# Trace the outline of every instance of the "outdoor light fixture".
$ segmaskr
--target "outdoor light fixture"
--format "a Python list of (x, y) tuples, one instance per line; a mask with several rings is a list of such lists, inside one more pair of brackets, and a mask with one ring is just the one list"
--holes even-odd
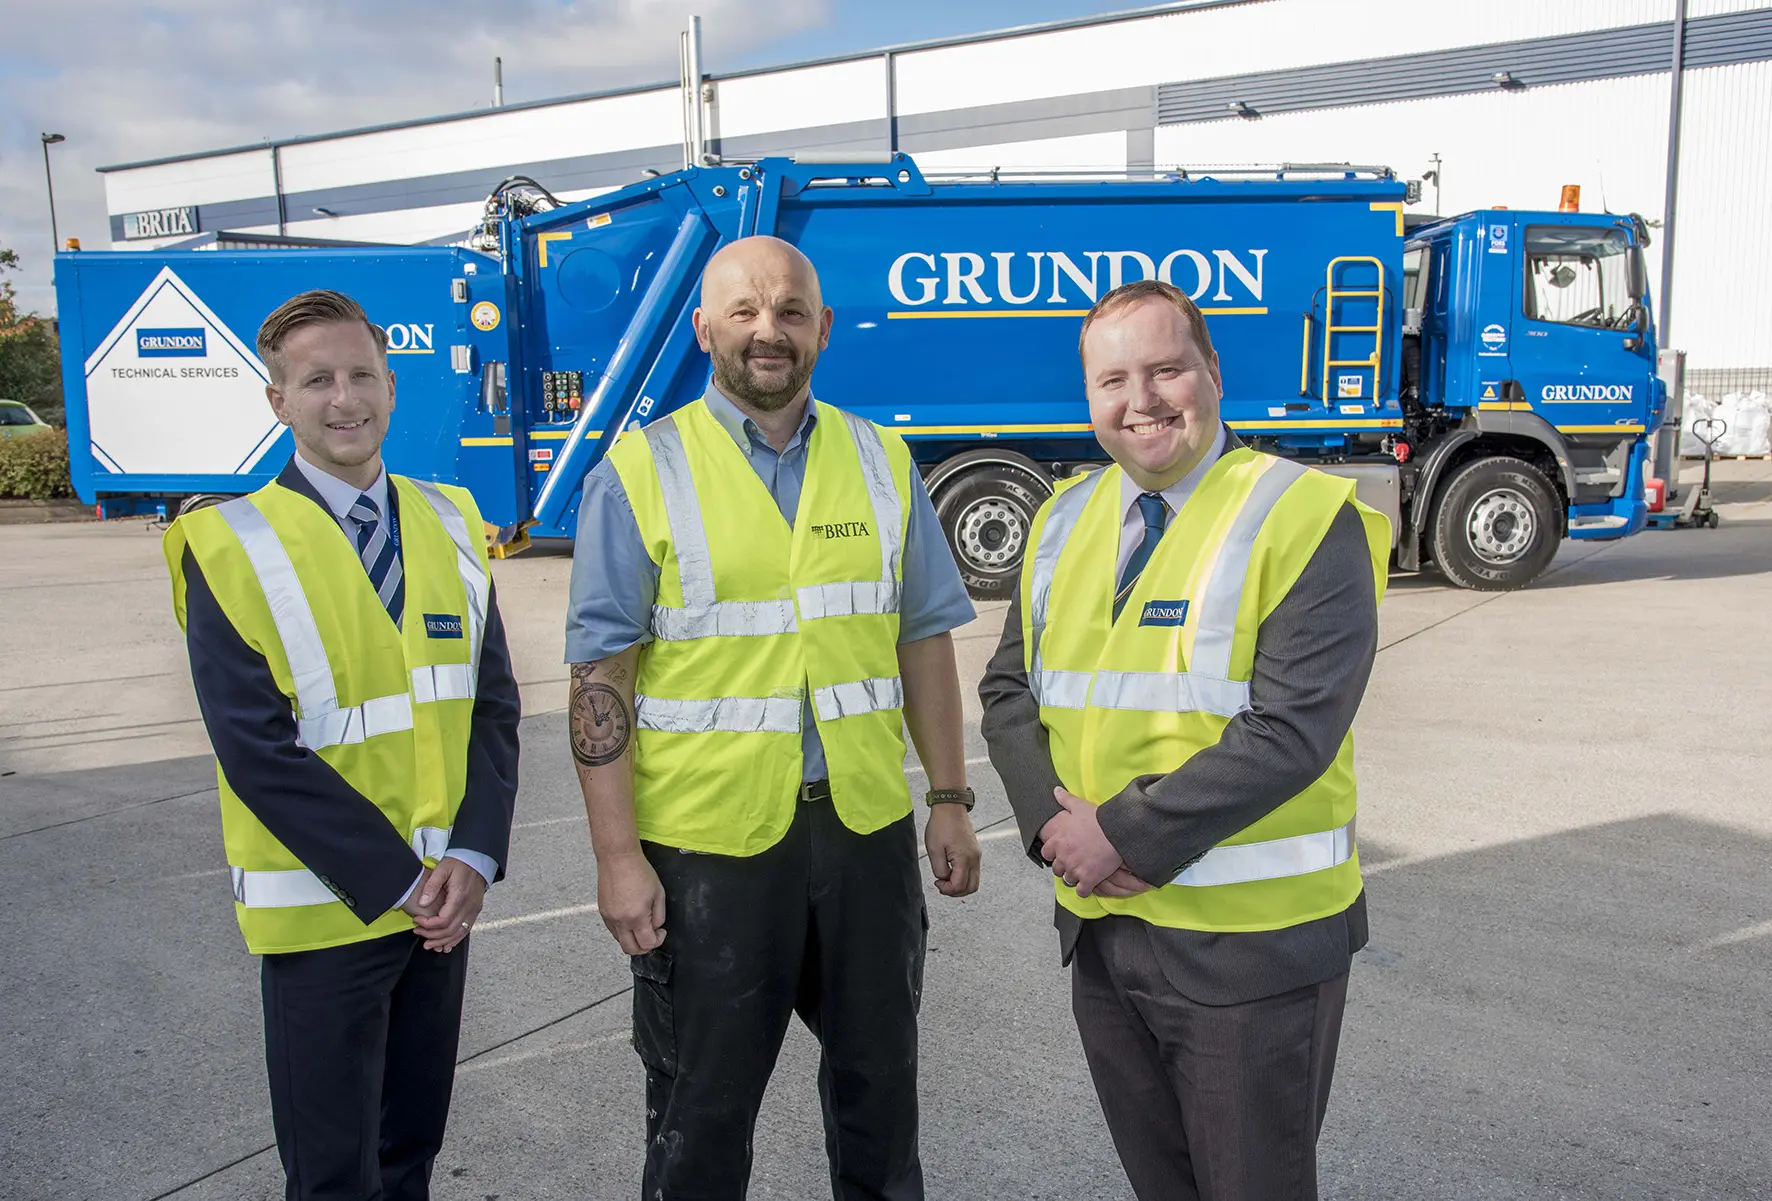
[(1256, 110), (1244, 101), (1238, 100), (1232, 102), (1226, 107), (1233, 115), (1247, 119), (1257, 119), (1261, 115)]
[(1520, 89), (1524, 87), (1523, 82), (1517, 79), (1508, 71), (1497, 71), (1491, 76), (1491, 80), (1497, 87), (1508, 90)]
[(44, 133), (39, 134), (43, 149), (48, 197), (52, 228), (52, 253), (60, 247), (60, 243), (53, 192), (53, 179), (50, 165), (49, 146), (65, 142), (65, 136), (59, 133)]
[(312, 208), (312, 212), (317, 215), (330, 218), (334, 218), (339, 215), (335, 212), (326, 208), (317, 206)]

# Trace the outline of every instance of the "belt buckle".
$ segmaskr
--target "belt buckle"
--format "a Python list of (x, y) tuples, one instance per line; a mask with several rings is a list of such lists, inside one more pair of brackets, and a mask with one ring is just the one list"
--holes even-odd
[(818, 780), (802, 782), (798, 791), (798, 798), (801, 803), (806, 803), (829, 799), (831, 794), (828, 778)]

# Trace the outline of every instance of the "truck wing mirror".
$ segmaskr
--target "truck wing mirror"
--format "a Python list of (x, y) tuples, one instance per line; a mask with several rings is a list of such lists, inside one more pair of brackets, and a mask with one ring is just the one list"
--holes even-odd
[(507, 412), (507, 398), (505, 362), (493, 360), (483, 363), (482, 369), (480, 407), (481, 411), (496, 414), (503, 414)]
[(1640, 250), (1633, 248), (1627, 252), (1627, 290), (1632, 300), (1641, 301), (1647, 294), (1646, 270)]

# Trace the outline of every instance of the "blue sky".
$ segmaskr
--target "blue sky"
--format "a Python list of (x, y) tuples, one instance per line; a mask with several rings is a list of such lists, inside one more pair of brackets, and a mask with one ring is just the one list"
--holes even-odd
[(284, 0), (62, 0), (46, 4), (0, 0), (8, 10), (0, 53), (0, 245), (20, 250), (25, 270), (13, 277), (28, 308), (53, 312), (48, 253), (51, 244), (39, 132), (61, 132), (69, 139), (53, 150), (60, 233), (102, 248), (109, 237), (99, 166), (483, 107), (489, 102), (491, 59), (504, 56), (507, 101), (516, 102), (676, 78), (676, 32), (693, 12), (703, 15), (705, 67), (718, 72), (1137, 8), (1114, 0), (508, 0), (493, 6), (477, 0)]

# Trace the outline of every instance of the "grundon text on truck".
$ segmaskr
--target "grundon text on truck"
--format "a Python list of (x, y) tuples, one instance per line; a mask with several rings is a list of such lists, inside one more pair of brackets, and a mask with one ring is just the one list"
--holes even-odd
[(1546, 568), (1563, 538), (1614, 539), (1643, 528), (1646, 454), (1664, 402), (1642, 252), (1648, 233), (1637, 216), (1492, 209), (1405, 227), (1406, 185), (1387, 169), (1338, 165), (1166, 173), (1122, 179), (929, 179), (903, 154), (821, 163), (784, 158), (676, 172), (585, 201), (561, 204), (531, 179), (506, 180), (488, 200), (485, 223), (458, 246), (68, 253), (56, 260), (72, 460), (79, 495), (109, 512), (171, 511), (254, 490), (274, 476), (292, 446), (262, 396), (266, 373), (251, 344), (263, 316), (296, 291), (325, 286), (353, 294), (388, 332), (400, 406), (385, 454), (391, 470), (471, 488), (499, 551), (519, 550), (530, 536), (571, 538), (582, 478), (618, 436), (699, 397), (709, 376), (690, 324), (702, 266), (724, 241), (767, 232), (799, 245), (816, 264), (837, 323), (814, 380), (819, 397), (897, 430), (910, 441), (967, 584), (978, 599), (1006, 597), (1019, 571), (1032, 516), (1058, 479), (1103, 463), (1091, 431), (1076, 349), (1080, 318), (1112, 286), (1154, 276), (1184, 289), (1204, 310), (1222, 365), (1225, 421), (1250, 444), (1355, 479), (1359, 497), (1391, 516), (1402, 570), (1433, 566), (1460, 588), (1521, 588)]

